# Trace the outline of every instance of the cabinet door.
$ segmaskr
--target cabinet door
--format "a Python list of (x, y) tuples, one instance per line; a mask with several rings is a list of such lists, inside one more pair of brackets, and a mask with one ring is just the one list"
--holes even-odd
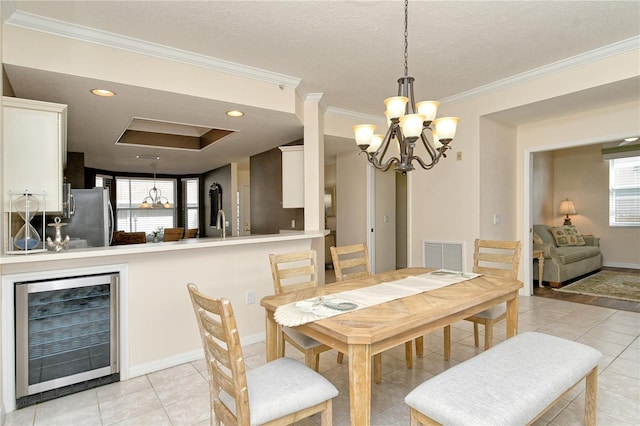
[[(63, 163), (66, 156), (66, 106), (62, 105), (10, 98), (3, 98), (3, 174), (4, 178), (3, 191), (8, 201), (8, 192), (21, 193), (27, 191), (33, 193), (46, 193), (46, 210), (50, 212), (58, 212), (62, 210)], [(5, 211), (9, 210), (6, 202)]]
[(283, 187), (282, 204), (282, 208), (300, 208), (304, 207), (304, 153), (303, 146), (285, 146), (279, 148), (282, 152), (282, 189)]

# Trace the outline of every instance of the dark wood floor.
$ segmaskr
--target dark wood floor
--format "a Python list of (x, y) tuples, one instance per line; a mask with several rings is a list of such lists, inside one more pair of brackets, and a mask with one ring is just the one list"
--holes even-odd
[[(604, 307), (640, 313), (640, 302), (634, 302), (609, 298), (567, 293), (555, 291), (549, 287), (547, 282), (543, 282), (545, 288), (539, 288), (536, 280), (534, 287), (534, 296), (549, 298), (566, 301)], [(615, 268), (609, 267), (603, 267), (602, 270), (608, 270), (640, 275), (640, 270), (636, 269)], [(584, 277), (575, 278), (562, 284), (567, 285)]]

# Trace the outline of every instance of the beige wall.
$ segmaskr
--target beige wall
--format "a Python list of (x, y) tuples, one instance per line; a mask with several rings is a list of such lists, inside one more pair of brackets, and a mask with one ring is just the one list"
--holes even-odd
[(599, 237), (605, 265), (623, 267), (640, 268), (640, 227), (609, 227), (609, 161), (602, 160), (600, 143), (571, 149), (560, 150), (554, 152), (554, 178), (553, 205), (556, 213), (552, 224), (557, 225), (563, 224), (563, 217), (557, 213), (561, 200), (568, 198), (574, 202), (578, 214), (571, 216), (572, 222), (582, 234), (593, 234)]
[(546, 224), (553, 222), (554, 207), (553, 200), (554, 168), (554, 157), (551, 151), (535, 153), (532, 157), (531, 189), (531, 224)]
[(338, 155), (336, 162), (336, 204), (337, 208), (336, 221), (336, 242), (338, 246), (354, 244), (366, 241), (367, 234), (366, 187), (366, 173), (367, 161), (355, 151)]

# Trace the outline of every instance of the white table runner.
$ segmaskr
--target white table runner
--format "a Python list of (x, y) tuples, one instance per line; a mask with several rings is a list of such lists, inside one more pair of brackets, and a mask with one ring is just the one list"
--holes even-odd
[(481, 274), (465, 273), (442, 269), (424, 274), (354, 290), (350, 290), (329, 295), (303, 300), (278, 307), (275, 312), (274, 317), (279, 324), (286, 326), (295, 326), (380, 304), (397, 299), (414, 295), (478, 277)]

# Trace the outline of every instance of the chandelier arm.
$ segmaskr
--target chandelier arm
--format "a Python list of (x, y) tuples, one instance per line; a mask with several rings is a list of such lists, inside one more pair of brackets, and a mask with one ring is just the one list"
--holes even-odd
[(391, 157), (388, 161), (383, 164), (379, 162), (381, 161), (372, 162), (373, 166), (383, 171), (384, 172), (388, 171), (393, 165), (400, 162), (400, 159), (396, 157)]
[(410, 157), (411, 161), (416, 160), (420, 165), (423, 169), (428, 170), (432, 169), (438, 162), (439, 160), (439, 156), (433, 159), (431, 163), (428, 164), (423, 161), (419, 156), (414, 156)]
[(433, 161), (436, 157), (439, 157), (439, 153), (437, 153), (436, 149), (431, 144), (431, 143), (428, 138), (423, 131), (420, 136), (420, 138), (424, 146)]

